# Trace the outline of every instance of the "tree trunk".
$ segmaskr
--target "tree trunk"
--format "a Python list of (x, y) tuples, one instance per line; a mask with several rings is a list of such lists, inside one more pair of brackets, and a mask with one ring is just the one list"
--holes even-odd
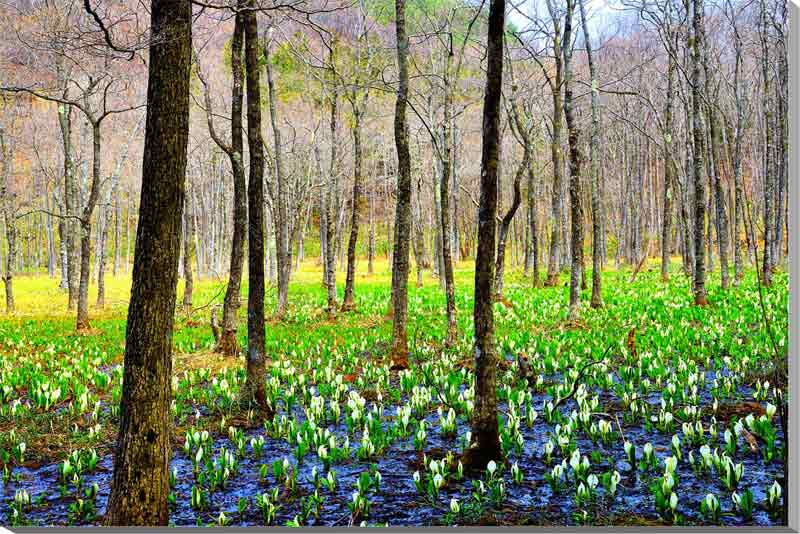
[(112, 274), (116, 277), (119, 272), (121, 267), (121, 241), (122, 234), (121, 225), (122, 213), (121, 190), (118, 183), (117, 186), (113, 193), (114, 211), (114, 257)]
[(81, 248), (80, 269), (77, 318), (76, 327), (78, 331), (89, 330), (88, 299), (90, 276), (91, 242), (91, 222), (94, 209), (98, 201), (101, 185), (101, 155), (101, 133), (99, 120), (95, 120), (91, 122), (92, 132), (92, 174), (90, 188), (80, 221), (81, 238), (80, 243)]
[[(728, 255), (728, 235), (727, 218), (724, 208), (724, 195), (721, 179), (722, 166), (720, 145), (721, 141), (721, 133), (717, 113), (713, 105), (709, 103), (705, 106), (708, 123), (708, 162), (710, 189), (708, 212), (714, 214), (714, 221), (713, 228), (716, 232), (721, 274), (721, 286), (724, 291), (729, 287)], [(718, 99), (718, 95), (711, 97), (711, 84), (713, 72), (708, 65), (708, 55), (710, 51), (704, 40), (703, 57), (703, 62), (705, 78), (705, 93), (711, 98)], [(709, 219), (709, 250), (713, 250), (710, 232), (712, 225)], [(711, 264), (711, 258), (709, 254), (709, 263)]]
[(3, 279), (5, 288), (6, 306), (6, 313), (11, 314), (15, 312), (15, 306), (13, 290), (13, 278), (14, 264), (17, 258), (16, 254), (17, 250), (16, 241), (17, 233), (16, 224), (13, 214), (5, 213), (6, 236), (8, 245), (8, 248), (5, 265), (5, 271)]
[[(695, 253), (694, 241), (692, 237), (692, 213), (690, 209), (692, 205), (691, 182), (693, 182), (694, 166), (693, 168), (694, 147), (692, 131), (693, 115), (691, 101), (691, 97), (684, 99), (684, 108), (686, 119), (685, 127), (686, 131), (685, 141), (686, 145), (686, 157), (684, 175), (684, 183), (679, 180), (680, 194), (682, 199), (680, 211), (682, 222), (682, 239), (684, 246), (684, 268), (688, 277), (693, 281), (694, 275)], [(689, 0), (686, 0), (687, 12), (689, 8)]]
[(228, 356), (236, 355), (238, 351), (236, 335), (237, 331), (237, 316), (240, 305), (240, 291), (243, 268), (245, 240), (247, 236), (247, 185), (245, 176), (243, 154), (242, 110), (243, 102), (243, 79), (242, 56), (244, 35), (243, 15), (238, 13), (235, 18), (231, 49), (231, 71), (232, 75), (231, 98), (231, 142), (228, 153), (233, 175), (233, 190), (234, 214), (228, 284), (223, 302), (222, 332), (218, 341), (217, 351)]
[(764, 238), (762, 276), (762, 284), (771, 287), (773, 262), (772, 255), (772, 247), (774, 224), (774, 212), (773, 208), (774, 198), (773, 157), (774, 146), (773, 131), (773, 123), (770, 80), (771, 70), (767, 29), (767, 8), (765, 0), (760, 0), (761, 7), (760, 11), (761, 25), (760, 31), (762, 50), (762, 105), (765, 135), (764, 178)]
[(85, 331), (89, 329), (88, 302), (90, 259), (90, 252), (91, 222), (83, 219), (80, 222), (80, 252), (80, 271), (76, 327), (78, 331)]
[(110, 178), (111, 184), (104, 203), (98, 215), (97, 230), (98, 234), (95, 258), (96, 264), (98, 290), (96, 306), (102, 309), (105, 304), (105, 274), (108, 251), (108, 234), (112, 216), (112, 203), (119, 192), (119, 182), (123, 167), (128, 157), (131, 142), (138, 136), (142, 122), (138, 121), (121, 150)]
[(368, 206), (369, 228), (368, 251), (368, 274), (374, 274), (374, 262), (376, 246), (374, 207), (374, 180), (369, 187)]
[(78, 215), (76, 202), (77, 198), (77, 186), (71, 136), (71, 110), (71, 106), (59, 105), (58, 109), (61, 134), (64, 153), (64, 202), (66, 219), (64, 222), (65, 236), (67, 264), (68, 309), (73, 309), (77, 306), (78, 294), (78, 278), (76, 230), (77, 225), (75, 217)]
[(347, 250), (347, 260), (346, 283), (342, 308), (346, 310), (351, 310), (355, 307), (354, 298), (354, 291), (356, 260), (356, 250), (359, 230), (360, 216), (360, 208), (363, 185), (363, 156), (361, 138), (361, 111), (354, 106), (354, 122), (352, 130), (354, 145), (354, 178), (352, 200), (352, 218)]
[(51, 214), (54, 212), (54, 208), (51, 204), (51, 198), (48, 189), (50, 188), (46, 188), (45, 193), (45, 204), (49, 213), (46, 215), (45, 222), (45, 232), (46, 236), (48, 263), (47, 261), (48, 275), (51, 278), (55, 278), (56, 270), (56, 254), (55, 245), (54, 216)]
[[(66, 215), (66, 211), (64, 207), (63, 199), (59, 202), (54, 198), (58, 207), (60, 215), (58, 225), (59, 245), (60, 267), (61, 279), (59, 285), (59, 289), (68, 291), (69, 283), (68, 264), (69, 258), (67, 246), (67, 241), (69, 237), (67, 220), (65, 219)], [(54, 196), (59, 193), (54, 192)]]
[[(264, 295), (265, 291), (264, 274), (264, 152), (261, 130), (261, 97), (257, 15), (255, 11), (249, 10), (242, 13), (245, 37), (245, 54), (247, 90), (247, 134), (250, 158), (248, 189), (248, 323), (248, 344), (246, 370), (246, 383), (242, 390), (242, 400), (255, 403), (263, 409), (267, 409), (265, 385), (266, 372)], [(247, 0), (247, 6), (255, 7), (255, 0)]]
[[(603, 306), (602, 295), (602, 244), (603, 240), (602, 229), (602, 218), (599, 185), (600, 161), (600, 116), (599, 85), (585, 10), (585, 0), (578, 0), (579, 4), (582, 26), (591, 80), (591, 116), (592, 126), (590, 142), (590, 172), (592, 223), (592, 292), (590, 304), (592, 308), (599, 308)], [(667, 205), (665, 213), (670, 213)]]
[(408, 138), (408, 126), (406, 112), (408, 93), (408, 50), (409, 44), (406, 32), (405, 19), (406, 7), (405, 0), (395, 0), (398, 77), (398, 88), (396, 100), (394, 123), (395, 142), (398, 160), (397, 195), (392, 273), (393, 338), (391, 353), (391, 367), (395, 369), (404, 369), (408, 367), (407, 318), (409, 263), (409, 248), (411, 237), (411, 162)]
[(154, 34), (168, 31), (170, 40), (152, 40), (149, 57), (148, 108), (142, 172), (142, 190), (131, 296), (127, 322), (120, 423), (111, 489), (105, 521), (110, 526), (166, 526), (168, 522), (169, 464), (172, 449), (171, 428), (173, 423), (171, 414), (172, 340), (176, 291), (188, 139), (192, 9), (189, 0), (153, 0), (151, 12), (151, 27)]
[(703, 157), (704, 149), (704, 130), (702, 117), (701, 72), (701, 52), (703, 44), (703, 0), (693, 0), (693, 37), (690, 42), (693, 50), (692, 65), (692, 107), (694, 148), (693, 155), (694, 190), (695, 194), (694, 205), (694, 251), (695, 257), (693, 287), (695, 305), (704, 306), (708, 304), (705, 286), (705, 253), (704, 249), (705, 203), (705, 194)]
[(0, 158), (2, 158), (2, 190), (0, 190), (0, 199), (8, 248), (4, 268), (3, 279), (5, 287), (6, 305), (6, 312), (10, 314), (15, 312), (13, 290), (13, 274), (17, 257), (17, 234), (16, 219), (14, 211), (14, 203), (15, 193), (11, 191), (12, 169), (14, 158), (14, 154), (8, 143), (2, 126), (0, 126)]
[(778, 69), (776, 95), (778, 115), (776, 122), (776, 160), (776, 182), (777, 188), (775, 209), (776, 213), (775, 249), (773, 256), (775, 263), (782, 262), (788, 250), (788, 243), (785, 239), (788, 235), (788, 205), (786, 198), (788, 183), (788, 154), (789, 148), (788, 107), (789, 99), (788, 88), (789, 70), (786, 41), (787, 17), (787, 1), (783, 0), (780, 4), (780, 18), (774, 16), (773, 25), (776, 31), (776, 52)]
[(513, 195), (512, 204), (501, 220), (495, 264), (495, 300), (503, 300), (503, 294), (506, 246), (508, 234), (513, 219), (521, 203), (521, 181), (524, 174), (530, 169), (532, 148), (527, 130), (528, 126), (521, 121), (516, 101), (511, 101), (510, 122), (512, 129), (516, 128), (517, 137), (522, 141), (523, 149), (523, 156), (516, 170), (513, 183)]
[(541, 284), (539, 273), (540, 268), (539, 263), (539, 244), (537, 223), (536, 204), (535, 177), (532, 167), (528, 167), (528, 192), (527, 196), (528, 210), (529, 235), (530, 241), (529, 258), (533, 287), (539, 287)]
[(190, 197), (185, 194), (184, 209), (185, 233), (183, 241), (183, 255), (184, 259), (183, 263), (184, 285), (184, 291), (182, 301), (183, 307), (186, 313), (190, 313), (193, 305), (193, 285), (192, 264), (191, 260), (192, 256), (192, 241), (195, 235), (195, 230), (190, 209)]
[[(445, 282), (443, 274), (444, 268), (443, 263), (443, 232), (441, 223), (442, 217), (441, 186), (444, 174), (443, 163), (440, 157), (434, 160), (434, 179), (432, 184), (433, 202), (434, 211), (433, 219), (436, 223), (432, 225), (434, 229), (432, 236), (432, 247), (435, 252), (433, 258), (432, 272), (437, 278), (440, 286), (444, 291), (445, 287)], [(442, 132), (439, 132), (438, 142), (444, 145)]]
[(278, 275), (278, 300), (276, 312), (276, 317), (280, 318), (284, 316), (288, 305), (288, 288), (291, 271), (292, 257), (292, 252), (289, 233), (289, 228), (287, 192), (288, 186), (284, 172), (283, 158), (281, 142), (281, 134), (278, 124), (277, 107), (271, 55), (270, 50), (270, 39), (264, 43), (264, 50), (267, 78), (270, 117), (274, 143), (274, 165), (277, 188), (277, 210), (274, 210), (276, 227), (276, 243)]
[(553, 109), (551, 140), (550, 146), (553, 169), (553, 180), (551, 200), (552, 204), (552, 226), (548, 262), (548, 273), (545, 286), (554, 286), (558, 283), (559, 265), (559, 248), (561, 236), (560, 228), (562, 215), (561, 211), (562, 177), (563, 156), (561, 150), (561, 138), (563, 107), (561, 91), (563, 73), (562, 68), (561, 33), (559, 19), (552, 13), (554, 28), (553, 52), (556, 71), (555, 78), (550, 87), (552, 95)]
[(734, 286), (737, 288), (743, 276), (743, 265), (741, 237), (744, 224), (744, 196), (742, 172), (742, 142), (744, 130), (744, 113), (743, 90), (740, 82), (743, 44), (738, 29), (734, 26), (734, 41), (735, 59), (734, 76), (733, 80), (736, 104), (736, 120), (734, 144), (733, 165), (735, 194), (734, 203), (735, 207), (733, 231), (734, 273)]
[(715, 197), (716, 233), (721, 273), (721, 286), (724, 291), (729, 288), (728, 241), (729, 234), (727, 214), (724, 205), (724, 193), (721, 176), (722, 172), (720, 128), (718, 122), (717, 113), (709, 105), (709, 120), (710, 126), (712, 167)]
[(454, 156), (453, 152), (452, 123), (453, 92), (451, 75), (453, 55), (453, 40), (451, 32), (448, 36), (448, 52), (445, 65), (444, 88), (444, 107), (442, 148), (443, 152), (442, 171), (440, 186), (440, 219), (442, 239), (441, 244), (442, 267), (439, 278), (443, 280), (446, 299), (446, 308), (448, 328), (445, 342), (445, 346), (451, 346), (455, 343), (457, 335), (456, 311), (454, 291), (453, 252), (452, 242), (453, 226), (451, 220), (451, 201), (450, 183), (454, 174), (453, 167)]
[(489, 460), (499, 460), (501, 456), (499, 437), (496, 383), (498, 363), (494, 335), (493, 295), (495, 242), (498, 181), (498, 170), (500, 158), (500, 104), (502, 93), (503, 50), (505, 7), (505, 0), (491, 0), (489, 12), (486, 63), (487, 67), (486, 86), (484, 95), (481, 172), (481, 191), (478, 215), (478, 247), (475, 269), (474, 322), (475, 334), (475, 404), (471, 424), (471, 442), (462, 459), (465, 466), (484, 469)]
[[(329, 315), (335, 316), (337, 304), (336, 269), (336, 205), (338, 200), (337, 167), (337, 140), (338, 114), (338, 87), (335, 79), (332, 83), (332, 89), (329, 126), (331, 147), (330, 165), (328, 175), (326, 211), (326, 241), (325, 266), (327, 285), (327, 303)], [(336, 43), (334, 39), (330, 49), (330, 63), (334, 66)]]
[[(319, 234), (318, 234), (320, 249), (318, 260), (318, 265), (322, 266), (322, 279), (323, 287), (327, 288), (328, 284), (328, 275), (326, 267), (327, 235), (328, 220), (327, 215), (327, 190), (322, 183), (319, 189), (318, 203), (319, 221)], [(325, 175), (323, 170), (320, 144), (314, 138), (313, 143), (313, 151), (319, 179), (322, 181)]]
[(423, 287), (423, 272), (427, 265), (427, 260), (425, 256), (424, 224), (422, 213), (422, 200), (421, 196), (422, 192), (422, 177), (421, 172), (416, 181), (416, 193), (412, 195), (412, 247), (415, 259), (417, 280), (416, 281), (417, 287)]
[(459, 207), (458, 203), (459, 181), (458, 165), (459, 161), (459, 146), (460, 140), (458, 136), (458, 130), (454, 122), (453, 127), (453, 135), (452, 178), (451, 197), (450, 201), (452, 208), (451, 218), (452, 234), (452, 244), (451, 248), (452, 256), (452, 263), (456, 263), (462, 259), (462, 238), (461, 231), (459, 227)]
[(579, 132), (573, 108), (572, 77), (572, 50), (571, 46), (572, 24), (575, 0), (567, 0), (567, 9), (565, 18), (563, 47), (564, 61), (564, 112), (568, 129), (570, 180), (569, 185), (571, 228), (571, 269), (569, 306), (568, 317), (572, 320), (579, 318), (581, 282), (583, 266), (583, 211), (581, 193), (581, 169), (583, 157), (579, 145)]
[[(102, 309), (105, 304), (105, 274), (107, 259), (107, 251), (108, 231), (111, 221), (111, 208), (106, 207), (101, 210), (98, 224), (99, 238), (99, 242), (96, 253), (98, 259), (97, 272), (97, 280), (98, 290), (96, 303), (96, 307)], [(109, 193), (109, 202), (111, 196)]]

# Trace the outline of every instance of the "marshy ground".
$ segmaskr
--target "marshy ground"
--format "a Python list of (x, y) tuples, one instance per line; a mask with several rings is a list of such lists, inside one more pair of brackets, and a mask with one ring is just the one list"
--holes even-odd
[[(786, 357), (788, 341), (787, 276), (780, 272), (760, 296), (754, 270), (748, 273), (738, 288), (721, 291), (717, 272), (708, 282), (710, 307), (694, 308), (689, 282), (674, 263), (670, 283), (661, 282), (658, 269), (645, 267), (632, 284), (629, 270), (604, 272), (604, 308), (589, 309), (587, 289), (579, 322), (567, 322), (568, 287), (535, 288), (519, 273), (509, 273), (503, 301), (495, 305), (497, 347), (505, 359), (499, 374), (500, 425), (506, 461), (483, 473), (460, 473), (458, 457), (467, 439), (472, 402), (472, 273), (467, 263), (456, 271), (459, 344), (443, 348), (446, 326), (444, 296), (435, 278), (426, 277), (423, 287), (409, 289), (410, 369), (390, 372), (387, 352), (391, 335), (388, 265), (377, 265), (379, 274), (357, 277), (355, 311), (328, 318), (319, 268), (308, 262), (292, 279), (289, 314), (267, 324), (268, 393), (276, 413), (267, 419), (239, 405), (237, 392), (244, 377), (242, 359), (216, 355), (209, 320), (211, 306), (222, 298), (225, 280), (196, 281), (193, 313), (177, 312), (175, 335), (171, 520), (175, 525), (215, 524), (404, 525), (459, 524), (679, 524), (779, 525), (782, 501), (773, 484), (784, 477), (783, 434), (775, 406), (775, 362)], [(57, 280), (44, 277), (16, 277), (17, 313), (0, 317), (0, 515), (4, 525), (101, 524), (111, 477), (121, 387), (128, 278), (108, 278), (105, 310), (91, 309), (92, 331), (78, 335)], [(240, 311), (239, 344), (246, 344), (245, 305)], [(275, 293), (268, 291), (268, 314), (274, 309)], [(528, 360), (528, 373), (517, 368), (520, 357)], [(762, 295), (772, 332), (763, 322)]]

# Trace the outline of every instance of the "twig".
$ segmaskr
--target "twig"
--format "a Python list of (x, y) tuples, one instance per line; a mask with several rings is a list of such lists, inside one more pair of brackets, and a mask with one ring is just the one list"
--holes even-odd
[(227, 287), (227, 285), (223, 285), (217, 293), (205, 304), (201, 306), (196, 308), (192, 308), (187, 314), (187, 318), (197, 312), (205, 309), (209, 307), (215, 303), (217, 299)]
[(554, 403), (553, 410), (557, 409), (562, 404), (573, 397), (577, 391), (578, 388), (587, 369), (598, 364), (604, 363), (605, 358), (608, 354), (613, 346), (613, 343), (608, 345), (608, 346), (600, 360), (594, 360), (584, 365), (580, 370), (578, 375), (574, 381), (572, 389), (570, 393), (564, 397), (561, 397)]

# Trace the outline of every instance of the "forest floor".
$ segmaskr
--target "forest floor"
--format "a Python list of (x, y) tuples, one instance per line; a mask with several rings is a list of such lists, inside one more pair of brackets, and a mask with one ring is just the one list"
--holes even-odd
[[(778, 415), (773, 414), (776, 352), (785, 358), (788, 344), (788, 276), (782, 271), (762, 294), (772, 333), (764, 325), (761, 298), (754, 271), (748, 272), (739, 287), (721, 291), (718, 271), (708, 281), (710, 307), (693, 307), (689, 282), (674, 262), (670, 283), (661, 283), (657, 263), (645, 267), (631, 284), (629, 269), (603, 273), (603, 309), (588, 308), (590, 290), (584, 290), (580, 321), (567, 322), (567, 273), (556, 288), (536, 288), (520, 273), (509, 273), (503, 301), (495, 307), (497, 347), (504, 359), (498, 376), (502, 447), (507, 461), (482, 474), (461, 473), (457, 458), (467, 441), (473, 401), (472, 350), (472, 272), (467, 262), (456, 271), (459, 343), (451, 349), (442, 348), (446, 325), (444, 297), (436, 279), (426, 275), (423, 288), (409, 288), (410, 370), (397, 373), (388, 367), (390, 276), (386, 262), (376, 264), (376, 274), (356, 277), (356, 310), (330, 319), (323, 310), (325, 299), (319, 267), (308, 261), (292, 280), (288, 315), (267, 324), (268, 394), (277, 414), (266, 421), (238, 407), (237, 394), (244, 375), (242, 359), (216, 355), (209, 320), (211, 304), (221, 302), (226, 280), (196, 280), (193, 313), (176, 312), (171, 522), (177, 525), (213, 524), (406, 525), (469, 524), (558, 525), (682, 524), (773, 525), (782, 521), (774, 481), (783, 479), (783, 436)], [(126, 309), (130, 280), (108, 276), (105, 309), (90, 309), (92, 331), (76, 335), (73, 316), (55, 278), (17, 276), (14, 281), (18, 312), (0, 318), (0, 525), (99, 524), (106, 509), (121, 391)], [(239, 344), (246, 344), (246, 301), (240, 310)], [(267, 295), (268, 315), (275, 307), (274, 288)], [(518, 358), (528, 359), (527, 377), (518, 369)], [(338, 277), (341, 298), (344, 277)]]

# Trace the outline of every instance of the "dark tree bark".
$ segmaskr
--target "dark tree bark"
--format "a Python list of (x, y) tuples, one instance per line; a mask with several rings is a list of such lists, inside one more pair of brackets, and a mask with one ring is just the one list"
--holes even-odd
[(283, 158), (283, 148), (281, 144), (281, 133), (278, 124), (277, 107), (270, 46), (272, 41), (268, 37), (264, 44), (264, 59), (266, 70), (271, 129), (273, 133), (274, 149), (274, 168), (277, 188), (275, 200), (278, 208), (273, 211), (275, 219), (278, 277), (278, 299), (276, 311), (276, 318), (283, 318), (288, 305), (288, 286), (291, 273), (292, 251), (289, 227), (288, 193)]
[(501, 221), (497, 249), (495, 271), (495, 300), (503, 300), (504, 273), (505, 271), (505, 261), (508, 233), (515, 215), (521, 203), (521, 180), (527, 169), (530, 164), (530, 159), (528, 154), (527, 162), (524, 156), (516, 171), (513, 184), (514, 192), (512, 203), (508, 210), (504, 215)]
[(734, 286), (737, 288), (743, 276), (743, 265), (741, 237), (744, 225), (744, 195), (742, 171), (742, 143), (744, 131), (744, 95), (740, 80), (742, 63), (742, 51), (743, 45), (741, 36), (738, 30), (735, 18), (732, 18), (735, 57), (734, 76), (733, 80), (736, 105), (736, 121), (734, 138), (733, 161), (734, 185), (735, 190), (734, 199), (735, 209), (734, 213), (733, 236), (734, 268)]
[(194, 239), (195, 231), (193, 217), (189, 208), (191, 201), (189, 196), (185, 194), (184, 207), (184, 220), (185, 234), (183, 240), (183, 260), (184, 290), (182, 301), (183, 307), (186, 313), (190, 313), (193, 305), (193, 292), (192, 255), (192, 240)]
[[(338, 85), (334, 79), (331, 83), (330, 112), (330, 120), (329, 124), (331, 148), (330, 163), (328, 177), (326, 211), (325, 268), (327, 287), (327, 303), (329, 315), (335, 316), (337, 304), (336, 269), (336, 226), (337, 182), (337, 159), (338, 155), (337, 144), (338, 114)], [(332, 70), (335, 63), (336, 39), (331, 43), (329, 59)]]
[[(585, 10), (585, 0), (578, 0), (580, 12), (584, 39), (591, 80), (591, 112), (592, 122), (590, 144), (590, 174), (592, 225), (592, 292), (590, 304), (592, 308), (602, 307), (602, 254), (603, 246), (602, 221), (603, 217), (600, 198), (599, 184), (600, 162), (600, 116), (599, 85)], [(664, 213), (669, 213), (668, 209)]]
[(152, 41), (149, 54), (148, 105), (142, 173), (142, 189), (137, 230), (132, 289), (127, 322), (120, 423), (111, 489), (105, 521), (109, 525), (141, 526), (168, 525), (169, 463), (172, 449), (171, 434), (172, 419), (170, 414), (172, 366), (172, 339), (188, 142), (192, 4), (187, 0), (153, 0), (151, 12)]
[(352, 218), (347, 250), (347, 263), (345, 288), (342, 307), (345, 310), (351, 310), (355, 307), (354, 298), (355, 271), (357, 259), (356, 252), (359, 231), (363, 184), (363, 155), (361, 133), (362, 129), (361, 120), (361, 111), (357, 106), (353, 106), (353, 125), (352, 129), (354, 148), (354, 180), (352, 194)]
[(528, 127), (521, 119), (516, 101), (512, 100), (510, 104), (509, 121), (512, 130), (523, 148), (523, 156), (515, 172), (513, 184), (513, 197), (511, 205), (501, 220), (495, 264), (495, 297), (498, 301), (503, 299), (503, 293), (506, 249), (506, 244), (509, 230), (514, 217), (522, 201), (521, 182), (524, 175), (530, 170), (532, 149)]
[(569, 160), (570, 179), (569, 183), (571, 234), (571, 269), (569, 306), (568, 315), (571, 320), (575, 320), (579, 317), (581, 282), (583, 266), (583, 211), (581, 194), (581, 170), (583, 159), (579, 144), (579, 131), (574, 112), (572, 84), (572, 24), (575, 5), (575, 0), (567, 0), (563, 39), (564, 73), (564, 112), (568, 130)]
[[(245, 39), (245, 55), (247, 91), (247, 134), (250, 159), (248, 189), (248, 324), (248, 347), (246, 359), (246, 383), (242, 390), (242, 399), (247, 402), (255, 402), (263, 409), (267, 409), (265, 386), (266, 373), (264, 296), (265, 292), (264, 270), (264, 150), (261, 129), (262, 118), (261, 111), (260, 73), (257, 14), (254, 10), (242, 11)], [(247, 6), (255, 7), (255, 0), (247, 0)]]
[(405, 21), (406, 7), (405, 0), (395, 0), (398, 74), (398, 86), (395, 109), (394, 125), (395, 143), (398, 157), (397, 194), (392, 272), (393, 339), (391, 353), (391, 367), (395, 369), (403, 369), (408, 367), (407, 325), (408, 281), (410, 266), (409, 258), (411, 234), (411, 163), (408, 136), (408, 126), (406, 114), (408, 95), (408, 51), (409, 43), (406, 31)]
[(764, 120), (765, 139), (764, 172), (764, 232), (763, 263), (761, 273), (763, 285), (771, 287), (773, 263), (772, 252), (773, 248), (772, 244), (774, 228), (774, 172), (773, 165), (774, 143), (773, 120), (771, 96), (771, 82), (770, 47), (768, 39), (767, 12), (767, 6), (765, 0), (760, 0), (760, 31), (762, 54), (762, 105)]
[[(453, 258), (452, 235), (453, 231), (451, 218), (450, 191), (450, 184), (453, 174), (453, 141), (452, 137), (453, 83), (451, 72), (454, 53), (452, 33), (449, 33), (447, 42), (448, 48), (445, 64), (445, 70), (443, 79), (444, 87), (442, 142), (442, 171), (439, 194), (440, 200), (441, 247), (442, 267), (440, 274), (445, 292), (448, 328), (445, 342), (445, 346), (452, 346), (455, 342), (458, 334), (457, 329), (454, 290)], [(462, 48), (456, 72), (456, 78), (460, 71), (464, 53)]]
[(478, 246), (475, 269), (474, 321), (475, 335), (475, 405), (471, 423), (471, 442), (462, 459), (465, 466), (484, 469), (489, 460), (499, 460), (501, 456), (499, 437), (496, 384), (498, 361), (495, 344), (493, 306), (494, 286), (494, 265), (498, 180), (498, 170), (500, 158), (500, 103), (502, 95), (503, 49), (505, 22), (505, 0), (491, 0), (489, 12), (486, 63), (487, 70), (483, 112), (481, 174), (481, 190), (478, 214)]
[(552, 95), (553, 111), (550, 148), (553, 167), (553, 181), (551, 198), (552, 208), (552, 226), (549, 250), (547, 278), (545, 282), (545, 286), (555, 286), (558, 282), (559, 267), (558, 263), (561, 234), (561, 226), (562, 212), (561, 208), (562, 192), (562, 177), (563, 155), (561, 149), (561, 136), (563, 120), (563, 105), (561, 93), (563, 78), (562, 50), (560, 20), (550, 2), (547, 2), (554, 28), (552, 48), (554, 54), (555, 76), (552, 81), (548, 76), (548, 81)]
[(695, 305), (704, 306), (708, 304), (705, 286), (705, 240), (704, 236), (705, 224), (705, 182), (703, 157), (704, 151), (704, 131), (702, 113), (703, 104), (702, 99), (701, 71), (702, 61), (701, 52), (704, 40), (703, 17), (703, 0), (693, 0), (693, 36), (690, 42), (692, 49), (692, 118), (693, 122), (692, 129), (694, 143), (693, 158), (694, 191), (695, 195), (694, 204), (694, 252), (695, 256), (693, 286)]
[[(222, 327), (216, 350), (224, 355), (233, 356), (238, 353), (238, 345), (236, 337), (238, 326), (237, 316), (240, 305), (241, 282), (243, 270), (245, 240), (247, 236), (247, 188), (244, 165), (242, 118), (243, 102), (243, 76), (242, 55), (244, 38), (243, 17), (242, 13), (236, 13), (231, 44), (231, 72), (232, 76), (231, 97), (231, 137), (230, 144), (226, 143), (217, 133), (214, 127), (209, 88), (205, 87), (205, 98), (207, 122), (212, 139), (227, 155), (231, 165), (233, 180), (233, 200), (234, 208), (228, 284), (223, 302)], [(187, 229), (191, 223), (187, 217)], [(185, 257), (189, 258), (188, 249)], [(190, 280), (187, 276), (187, 285)]]
[(786, 33), (788, 29), (787, 16), (787, 0), (781, 0), (778, 4), (777, 12), (773, 14), (772, 23), (775, 33), (775, 51), (777, 58), (777, 71), (775, 95), (777, 108), (776, 129), (775, 178), (776, 194), (775, 215), (774, 250), (772, 254), (773, 264), (782, 262), (788, 251), (788, 243), (786, 239), (788, 232), (788, 206), (786, 200), (788, 181), (788, 152), (789, 148), (788, 107), (789, 100), (788, 89), (789, 68), (786, 41)]

